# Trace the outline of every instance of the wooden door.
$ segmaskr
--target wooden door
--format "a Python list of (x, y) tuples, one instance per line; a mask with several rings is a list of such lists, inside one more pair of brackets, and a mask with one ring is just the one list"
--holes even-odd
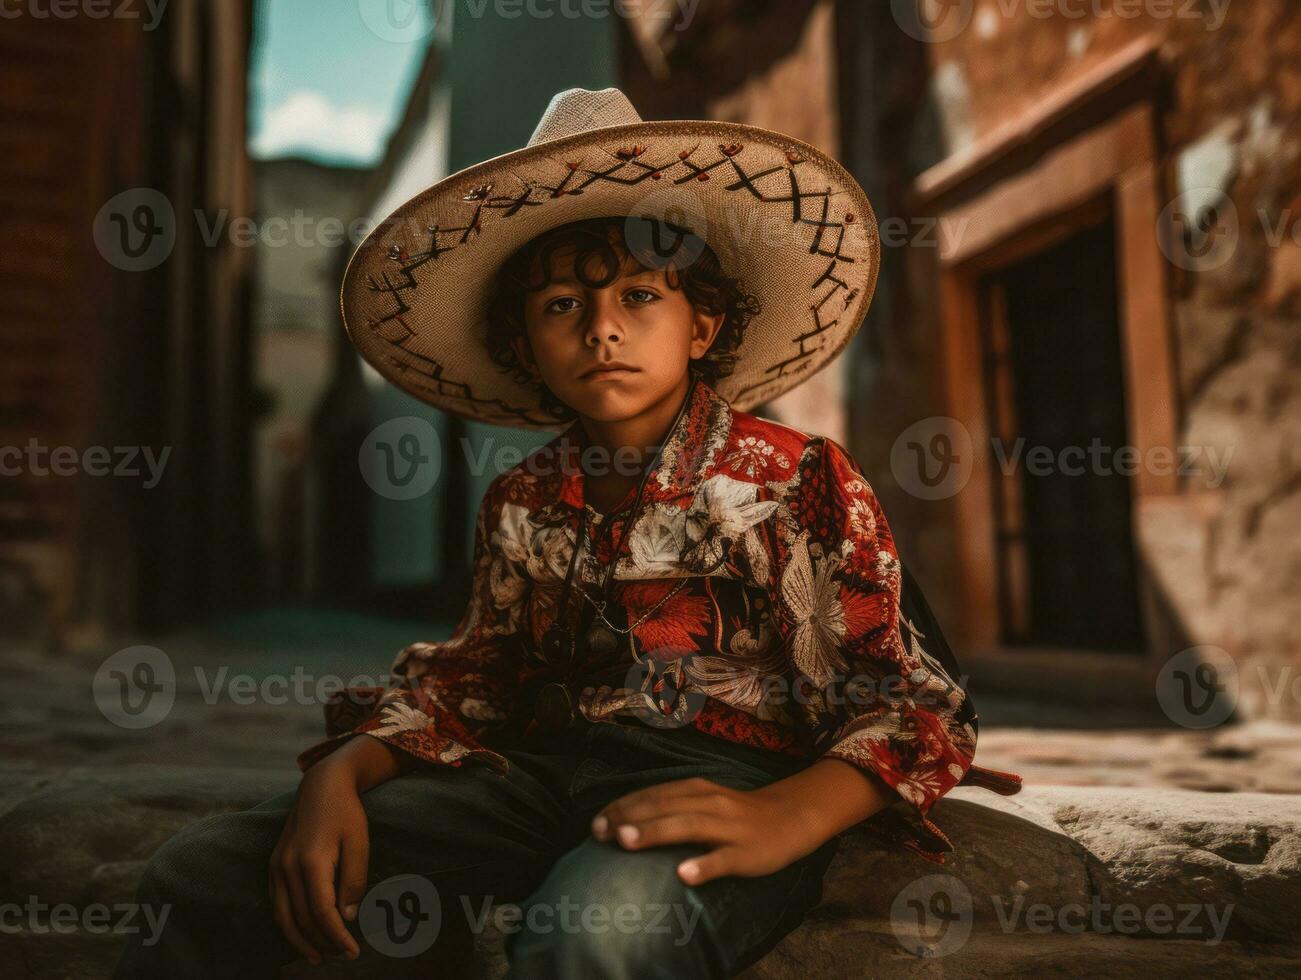
[(1012, 644), (1137, 652), (1144, 647), (1131, 520), (1132, 454), (1120, 453), (1129, 443), (1118, 308), (1115, 226), (1109, 219), (997, 272), (985, 279), (984, 351), (990, 429), (995, 441), (993, 463), (997, 567), (1003, 639)]

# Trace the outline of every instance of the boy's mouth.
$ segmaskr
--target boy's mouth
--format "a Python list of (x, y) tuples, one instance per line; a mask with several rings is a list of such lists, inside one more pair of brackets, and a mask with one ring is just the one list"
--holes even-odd
[(580, 378), (584, 380), (594, 380), (620, 378), (626, 377), (634, 373), (638, 373), (640, 369), (621, 361), (610, 361), (599, 365), (581, 374)]

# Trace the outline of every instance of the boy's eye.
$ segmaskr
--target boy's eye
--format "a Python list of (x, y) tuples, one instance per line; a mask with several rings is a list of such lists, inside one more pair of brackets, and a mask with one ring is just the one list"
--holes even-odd
[[(561, 314), (571, 312), (581, 304), (577, 298), (572, 296), (560, 296), (548, 302), (544, 308), (544, 312)], [(648, 288), (633, 288), (626, 293), (625, 297), (640, 305), (645, 305), (655, 301), (659, 298), (658, 294)]]
[(544, 309), (547, 312), (563, 313), (570, 312), (575, 308), (572, 306), (558, 308), (556, 304), (569, 303), (577, 304), (577, 298), (570, 296), (562, 296), (548, 303)]

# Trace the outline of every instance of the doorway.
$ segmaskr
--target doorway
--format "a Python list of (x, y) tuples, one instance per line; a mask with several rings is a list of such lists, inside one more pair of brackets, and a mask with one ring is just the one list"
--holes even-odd
[(984, 384), (991, 448), (997, 589), (1001, 638), (1006, 645), (1141, 653), (1145, 648), (1132, 520), (1134, 450), (1120, 451), (1129, 444), (1116, 256), (1116, 226), (1109, 217), (1041, 251), (985, 276), (980, 285)]

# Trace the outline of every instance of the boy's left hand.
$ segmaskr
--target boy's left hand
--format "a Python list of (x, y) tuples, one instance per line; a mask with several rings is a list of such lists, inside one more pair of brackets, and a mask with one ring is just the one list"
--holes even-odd
[(665, 844), (702, 843), (714, 845), (711, 852), (684, 860), (678, 867), (679, 878), (694, 886), (724, 875), (760, 876), (776, 872), (819, 847), (832, 833), (821, 833), (815, 814), (779, 781), (757, 789), (738, 790), (698, 777), (668, 782), (630, 793), (606, 806), (592, 821), (593, 836), (599, 840), (616, 842), (627, 850), (639, 850)]

